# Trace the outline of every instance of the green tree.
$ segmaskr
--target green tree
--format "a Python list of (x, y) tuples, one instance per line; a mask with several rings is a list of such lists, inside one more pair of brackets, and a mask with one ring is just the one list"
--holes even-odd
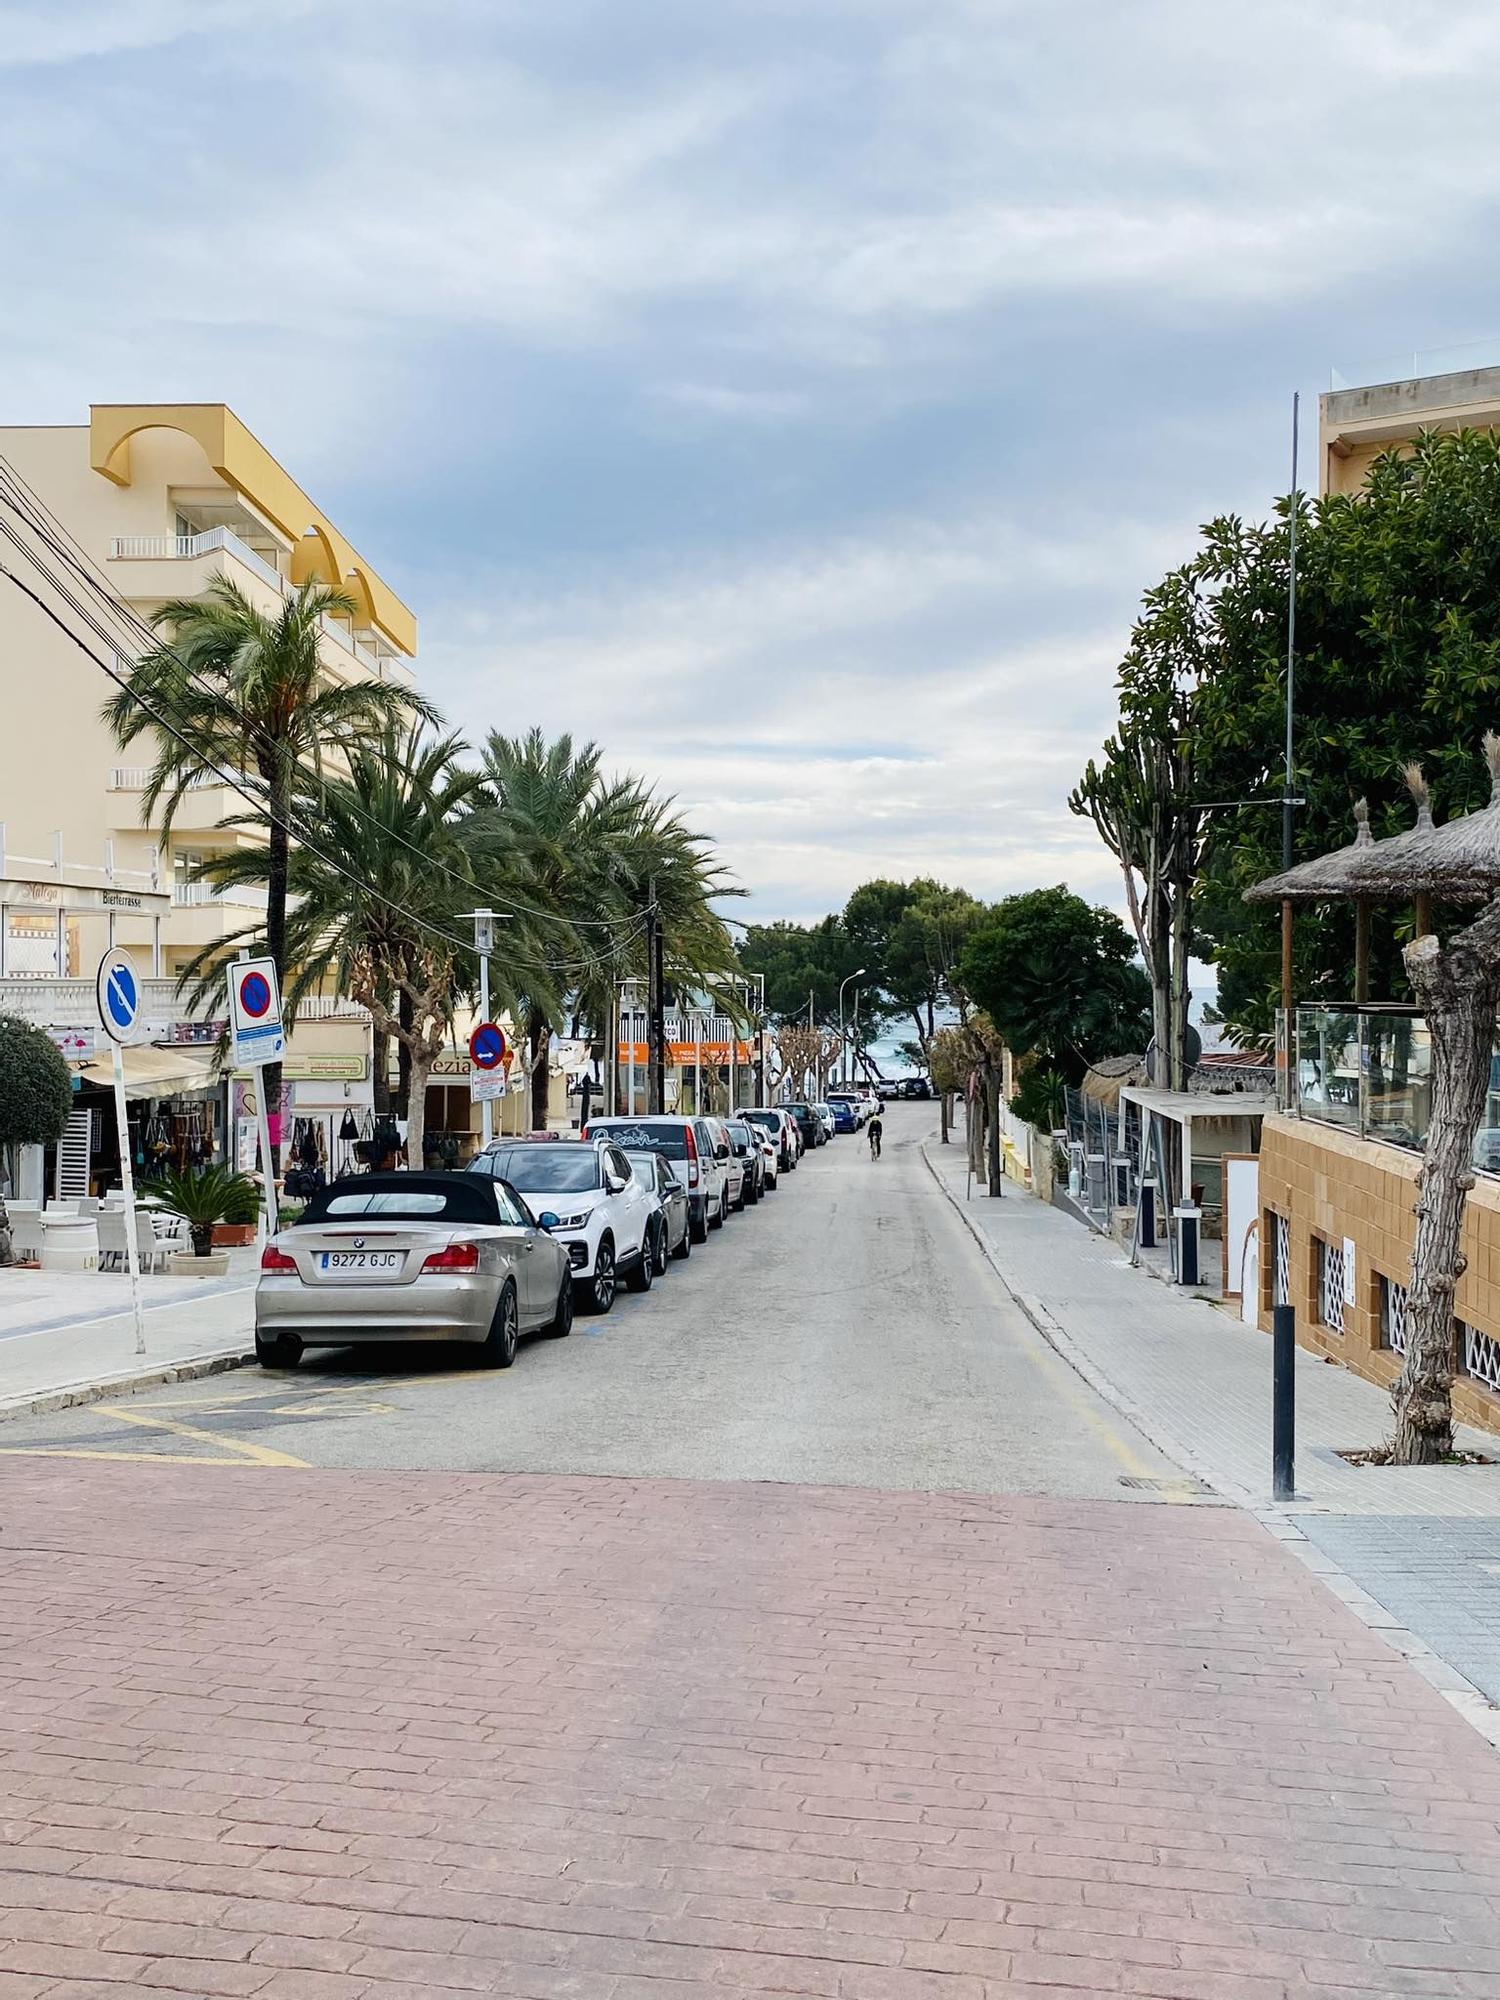
[[(9, 1149), (23, 1145), (52, 1145), (62, 1138), (73, 1102), (71, 1076), (66, 1061), (49, 1036), (25, 1020), (10, 1014), (0, 1014), (0, 1166), (6, 1165)], [(11, 1232), (3, 1197), (8, 1172), (0, 1177), (0, 1267), (13, 1263)]]
[[(319, 583), (306, 583), (267, 615), (230, 578), (218, 578), (201, 599), (170, 599), (152, 614), (152, 624), (168, 635), (130, 667), (126, 685), (104, 705), (103, 715), (123, 748), (145, 735), (155, 740), (155, 759), (142, 798), (142, 820), (149, 823), (161, 807), (161, 824), (167, 832), (189, 787), (202, 776), (250, 772), (261, 782), (267, 809), (259, 816), (267, 842), (265, 941), (280, 977), (285, 975), (291, 813), (309, 773), (321, 773), (328, 749), (343, 753), (378, 728), (433, 715), (430, 705), (411, 691), (373, 680), (344, 685), (328, 676), (318, 655), (324, 617), (351, 617), (353, 601)], [(267, 1064), (263, 1080), (269, 1102), (279, 1102), (281, 1066)]]
[[(298, 803), (319, 828), (318, 851), (294, 846), (289, 857), (290, 907), (285, 934), (286, 999), (292, 1013), (305, 998), (326, 988), (346, 993), (366, 1008), (374, 1024), (377, 1076), (383, 1076), (390, 1041), (398, 1047), (408, 1128), (408, 1158), (415, 1167), (424, 1158), (426, 1081), (451, 1027), (455, 1008), (476, 982), (464, 915), (504, 886), (503, 847), (478, 771), (460, 763), (462, 744), (456, 736), (437, 738), (389, 725), (348, 751), (343, 773), (331, 773)], [(221, 886), (265, 883), (272, 864), (268, 842), (213, 856), (196, 872)], [(218, 981), (226, 956), (261, 939), (254, 926), (202, 952), (185, 975), (203, 988)], [(497, 960), (496, 998), (508, 1000), (506, 969), (537, 943), (523, 923), (506, 936), (511, 949)], [(259, 827), (264, 815), (247, 815), (244, 824)]]
[(767, 925), (750, 925), (741, 944), (740, 957), (744, 970), (765, 976), (767, 1013), (778, 1023), (807, 1023), (811, 1004), (813, 1025), (837, 1025), (840, 984), (864, 963), (838, 915), (830, 915), (811, 925), (782, 921)]
[(843, 927), (853, 949), (855, 963), (864, 963), (878, 989), (885, 1018), (910, 1017), (919, 1043), (925, 1048), (936, 1030), (938, 1009), (953, 1005), (962, 1019), (967, 1003), (959, 971), (965, 945), (982, 918), (984, 908), (964, 889), (952, 889), (929, 878), (918, 878), (907, 884), (879, 878), (853, 891), (843, 914)]
[[(1368, 797), (1376, 838), (1407, 829), (1412, 817), (1401, 768), (1419, 761), (1432, 783), (1438, 819), (1483, 804), (1485, 782), (1472, 748), (1500, 707), (1500, 438), (1489, 432), (1426, 433), (1408, 450), (1394, 449), (1374, 462), (1363, 491), (1300, 504), (1298, 530), (1295, 859), (1302, 861), (1348, 843), (1354, 801)], [(1217, 964), (1220, 1015), (1246, 1034), (1268, 1035), (1279, 998), (1279, 918), (1275, 908), (1246, 909), (1241, 892), (1281, 866), (1289, 503), (1284, 499), (1266, 524), (1222, 516), (1205, 525), (1195, 554), (1147, 596), (1131, 656), (1148, 647), (1189, 698), (1170, 730), (1190, 743), (1193, 768), (1167, 795), (1216, 808), (1205, 816), (1191, 915), (1201, 953)], [(1354, 920), (1351, 906), (1336, 904), (1297, 924), (1294, 976), (1299, 999), (1335, 1001), (1350, 998)], [(1403, 913), (1394, 912), (1372, 935), (1372, 991), (1393, 998), (1410, 991), (1400, 952), (1412, 930)], [(1122, 675), (1122, 723), (1130, 724), (1129, 692)]]
[(1008, 1046), (1018, 1055), (1034, 1055), (1044, 1066), (1076, 1084), (1092, 1059), (1142, 1048), (1150, 1029), (1150, 984), (1133, 958), (1135, 946), (1126, 928), (1111, 911), (1091, 906), (1062, 885), (1007, 897), (989, 911), (969, 939), (960, 965), (964, 984), (976, 1005), (983, 1008)]

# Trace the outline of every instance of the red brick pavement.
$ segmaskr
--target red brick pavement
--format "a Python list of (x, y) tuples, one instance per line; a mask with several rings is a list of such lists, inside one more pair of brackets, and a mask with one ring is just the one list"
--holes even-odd
[(0, 1487), (0, 1998), (195, 1994), (310, 2000), (500, 1994), (523, 2000), (677, 2000), (776, 1993), (859, 2000), (1077, 2000), (1104, 1994), (1167, 2000), (1367, 2000), (1500, 1995), (1500, 1762), (1406, 1667), (1243, 1516), (1217, 1510), (618, 1480), (123, 1467), (8, 1461)]

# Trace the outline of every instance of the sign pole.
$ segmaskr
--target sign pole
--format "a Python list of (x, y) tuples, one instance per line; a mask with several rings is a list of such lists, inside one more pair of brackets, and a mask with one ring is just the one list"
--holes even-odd
[[(488, 1021), (490, 1012), (489, 999), (489, 954), (487, 950), (480, 950), (480, 1013), (483, 1020)], [(491, 1100), (486, 1096), (481, 1103), (482, 1142), (486, 1148), (493, 1140), (493, 1108)]]
[(124, 1200), (127, 1263), (129, 1275), (134, 1336), (134, 1350), (137, 1355), (145, 1355), (146, 1344), (140, 1278), (136, 1204), (132, 1153), (127, 1114), (122, 1044), (112, 1039), (111, 1044), (117, 1133)]
[(279, 1227), (279, 1212), (271, 1147), (268, 1105), (263, 1074), (256, 1088), (258, 1134), (264, 1181), (266, 1232), (268, 1237), (275, 1234)]

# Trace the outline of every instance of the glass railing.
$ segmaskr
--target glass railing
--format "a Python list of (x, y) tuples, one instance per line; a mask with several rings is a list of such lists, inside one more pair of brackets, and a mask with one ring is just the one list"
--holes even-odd
[[(1431, 1109), (1431, 1039), (1424, 1017), (1414, 1010), (1397, 1006), (1309, 1007), (1295, 1009), (1293, 1103), (1298, 1116), (1417, 1151), (1425, 1145)], [(1486, 1173), (1500, 1173), (1500, 1039), (1497, 1035), (1483, 1120), (1474, 1148), (1474, 1165)]]

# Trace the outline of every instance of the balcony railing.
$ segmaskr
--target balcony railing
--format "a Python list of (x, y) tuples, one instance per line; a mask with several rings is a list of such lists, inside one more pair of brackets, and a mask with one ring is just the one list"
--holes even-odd
[(173, 885), (173, 904), (177, 907), (204, 907), (214, 905), (226, 905), (243, 909), (264, 911), (268, 905), (265, 889), (258, 890), (252, 885), (236, 885), (220, 889), (207, 880), (176, 880)]
[[(1296, 1009), (1293, 1078), (1294, 1108), (1300, 1116), (1365, 1137), (1417, 1151), (1425, 1146), (1431, 1110), (1431, 1038), (1425, 1019), (1419, 1011), (1401, 1006), (1315, 1007)], [(1474, 1143), (1474, 1166), (1481, 1171), (1500, 1174), (1500, 1039), (1497, 1035), (1482, 1125)]]
[(287, 581), (273, 564), (228, 528), (220, 526), (192, 535), (115, 537), (110, 551), (113, 558), (127, 560), (188, 560), (221, 550), (233, 556), (279, 593), (285, 594)]
[[(112, 767), (109, 788), (114, 791), (137, 791), (144, 790), (151, 776), (151, 767)], [(217, 776), (202, 771), (188, 779), (188, 789), (208, 788), (226, 782)], [(118, 662), (122, 669), (128, 668), (129, 663), (122, 660)]]

